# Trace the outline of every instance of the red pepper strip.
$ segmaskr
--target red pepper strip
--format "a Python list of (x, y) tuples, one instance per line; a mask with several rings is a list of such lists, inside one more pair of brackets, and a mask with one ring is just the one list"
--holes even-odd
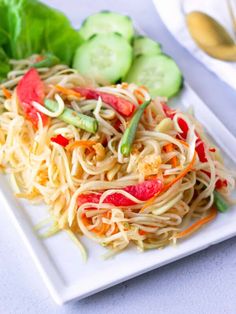
[[(222, 180), (223, 179), (218, 179), (215, 184), (215, 188), (218, 189), (220, 189), (227, 186), (228, 184), (226, 179)], [(205, 170), (200, 170), (204, 173), (210, 178), (211, 175), (210, 172), (209, 172)]]
[(196, 147), (195, 149), (198, 155), (200, 161), (204, 163), (204, 162), (208, 162), (207, 161), (206, 155), (204, 142), (200, 139), (199, 135), (196, 132), (197, 137), (198, 137), (196, 141)]
[(38, 114), (40, 115), (43, 122), (43, 125), (46, 125), (48, 121), (48, 117), (42, 113), (38, 111), (35, 107), (31, 106), (33, 101), (40, 103), (42, 106), (45, 95), (44, 92), (44, 85), (36, 69), (35, 68), (31, 68), (22, 78), (18, 84), (17, 89), (17, 96), (20, 104), (28, 120), (29, 119), (37, 128), (39, 119), (38, 118)]
[(63, 136), (59, 134), (55, 137), (53, 137), (52, 136), (51, 141), (56, 143), (62, 146), (62, 147), (66, 147), (69, 143), (69, 140)]
[(121, 123), (122, 122), (118, 119), (117, 119), (113, 127), (118, 131), (120, 131)]
[(135, 105), (129, 101), (123, 98), (107, 93), (98, 91), (93, 89), (78, 87), (77, 86), (74, 90), (80, 93), (81, 96), (86, 98), (87, 99), (95, 99), (97, 100), (100, 96), (104, 103), (106, 103), (112, 107), (119, 113), (124, 116), (128, 117), (131, 116), (135, 109)]
[(216, 151), (216, 149), (214, 148), (210, 148), (209, 151), (215, 153)]
[(165, 115), (171, 119), (173, 119), (176, 113), (176, 110), (175, 110), (171, 108), (164, 102), (161, 103), (164, 113), (167, 114)]
[(224, 187), (227, 187), (228, 183), (227, 184), (227, 180), (223, 179), (225, 180), (218, 179), (215, 184), (215, 188), (218, 189), (220, 189)]
[[(163, 186), (163, 182), (161, 180), (157, 179), (152, 179), (154, 180), (148, 180), (136, 185), (128, 186), (121, 190), (128, 192), (133, 196), (142, 201), (146, 201), (153, 197), (155, 195), (161, 190)], [(125, 196), (117, 192), (112, 194), (108, 196), (104, 199), (103, 203), (107, 203), (112, 204), (115, 206), (128, 206), (136, 204), (136, 203), (129, 199)], [(79, 195), (78, 200), (78, 202), (79, 208), (82, 204), (87, 203), (99, 203), (102, 193), (92, 193), (88, 194), (83, 194)]]
[[(196, 147), (195, 149), (201, 162), (207, 162), (206, 154), (205, 151), (205, 147), (204, 143), (196, 132), (197, 139), (196, 142)], [(187, 134), (189, 129), (187, 124), (186, 121), (181, 118), (178, 119), (178, 124), (182, 132), (181, 133), (180, 132), (178, 137), (185, 140), (187, 138)], [(176, 111), (168, 107), (166, 103), (162, 103), (163, 110), (165, 113), (168, 118), (173, 119), (176, 113)]]

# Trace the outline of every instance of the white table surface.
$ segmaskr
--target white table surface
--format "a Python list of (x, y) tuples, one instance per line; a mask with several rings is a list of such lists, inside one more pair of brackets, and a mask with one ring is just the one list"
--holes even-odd
[[(48, 293), (26, 249), (19, 238), (17, 233), (1, 205), (0, 214), (0, 314), (73, 313), (113, 313), (154, 313), (167, 314), (178, 313), (227, 314), (236, 313), (236, 300), (235, 296), (236, 290), (236, 243), (235, 238), (179, 261), (146, 274), (75, 303), (59, 307), (55, 305)], [(236, 92), (222, 82), (214, 75), (210, 73), (176, 42), (174, 38), (168, 33), (155, 10), (151, 0), (106, 0), (45, 0), (43, 1), (62, 10), (77, 24), (86, 16), (94, 12), (104, 9), (108, 9), (120, 12), (125, 12), (135, 19), (147, 34), (161, 43), (165, 52), (174, 57), (182, 70), (186, 79), (192, 87), (232, 132), (236, 136)]]

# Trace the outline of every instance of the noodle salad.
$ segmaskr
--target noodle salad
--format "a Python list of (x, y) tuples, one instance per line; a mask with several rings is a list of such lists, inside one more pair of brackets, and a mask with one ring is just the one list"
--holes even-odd
[(5, 82), (1, 85), (0, 98), (0, 168), (10, 178), (16, 197), (26, 199), (35, 204), (42, 202), (47, 204), (54, 223), (48, 235), (60, 230), (66, 230), (77, 239), (83, 235), (110, 249), (109, 256), (125, 249), (132, 243), (142, 250), (160, 248), (188, 236), (216, 217), (218, 211), (226, 211), (230, 203), (230, 194), (234, 188), (235, 182), (232, 172), (225, 168), (218, 149), (207, 139), (201, 126), (190, 114), (171, 109), (163, 98), (159, 97), (152, 100), (146, 87), (125, 83), (100, 87), (93, 81), (82, 76), (75, 70), (61, 64), (50, 67), (36, 67), (41, 56), (35, 55), (27, 59), (11, 61), (13, 68)]

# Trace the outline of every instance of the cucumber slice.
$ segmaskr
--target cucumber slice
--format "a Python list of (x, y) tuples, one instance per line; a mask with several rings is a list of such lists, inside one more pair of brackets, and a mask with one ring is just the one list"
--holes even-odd
[(134, 34), (134, 30), (132, 20), (127, 16), (122, 15), (115, 13), (107, 11), (103, 11), (101, 12), (90, 16), (83, 22), (82, 26), (79, 31), (80, 35), (86, 40), (90, 38), (92, 35), (96, 34), (116, 32), (120, 34), (124, 37), (129, 41), (131, 40)]
[(182, 75), (179, 69), (174, 60), (163, 54), (159, 54), (161, 55), (140, 56), (135, 59), (132, 66), (125, 79), (129, 83), (133, 82), (139, 85), (143, 85), (147, 87), (152, 97), (161, 96), (170, 97), (174, 95), (181, 89), (182, 85)]
[(136, 38), (135, 36), (133, 43), (134, 55), (135, 57), (139, 55), (152, 55), (159, 54), (162, 52), (160, 44), (147, 37), (143, 36), (137, 36)]
[(106, 34), (93, 35), (90, 39), (77, 48), (74, 59), (73, 63), (73, 67), (78, 70), (81, 74), (94, 79), (100, 84), (115, 83), (126, 75), (131, 65), (132, 61), (132, 48), (125, 38), (119, 34), (115, 33), (110, 33)]

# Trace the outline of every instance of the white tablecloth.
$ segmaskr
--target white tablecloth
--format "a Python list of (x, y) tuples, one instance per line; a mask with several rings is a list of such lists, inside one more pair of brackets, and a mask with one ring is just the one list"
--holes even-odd
[[(53, 303), (26, 249), (19, 238), (17, 233), (2, 206), (0, 206), (0, 314), (60, 314), (85, 313), (98, 314), (109, 313), (113, 314), (130, 313), (190, 314), (209, 313), (219, 314), (228, 313), (235, 313), (236, 305), (235, 291), (236, 273), (236, 243), (235, 238), (204, 251), (164, 267), (73, 304), (68, 304), (61, 308)], [(166, 52), (174, 57), (180, 66), (186, 78), (192, 86), (229, 128), (236, 135), (235, 117), (236, 113), (236, 93), (210, 73), (185, 50), (180, 46), (166, 30), (156, 12), (151, 0), (142, 1), (132, 0), (113, 0), (109, 1), (103, 0), (96, 1), (90, 0), (49, 0), (45, 1), (62, 9), (76, 22), (95, 11), (108, 8), (122, 12), (126, 12), (133, 17), (150, 36), (161, 42)]]

